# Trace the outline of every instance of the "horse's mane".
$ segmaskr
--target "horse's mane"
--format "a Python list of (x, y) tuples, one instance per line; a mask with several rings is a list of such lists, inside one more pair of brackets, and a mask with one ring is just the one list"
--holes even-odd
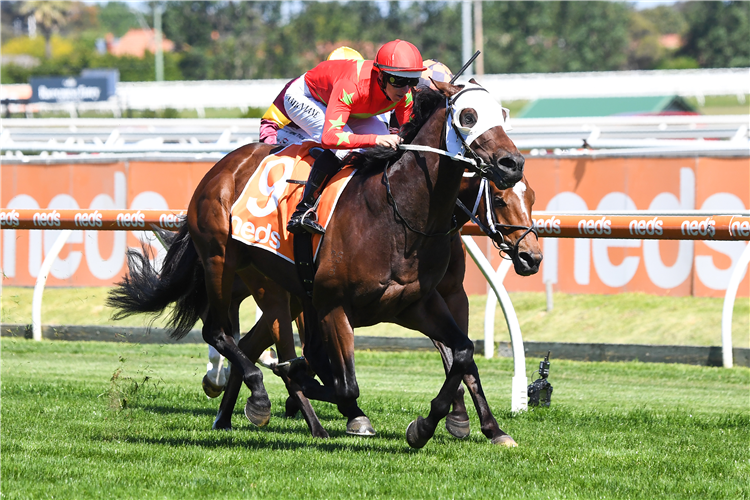
[[(411, 119), (401, 127), (399, 134), (405, 143), (411, 143), (435, 110), (446, 98), (439, 92), (426, 87), (413, 92), (416, 94), (413, 105), (413, 113)], [(367, 173), (382, 168), (385, 161), (393, 163), (403, 155), (404, 150), (394, 150), (386, 146), (376, 146), (361, 152), (352, 153), (346, 158), (346, 163), (358, 169), (358, 173)]]

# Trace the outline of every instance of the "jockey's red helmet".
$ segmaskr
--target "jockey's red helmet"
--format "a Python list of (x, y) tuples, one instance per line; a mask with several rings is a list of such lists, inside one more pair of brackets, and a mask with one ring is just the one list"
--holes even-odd
[(387, 43), (380, 48), (375, 59), (374, 66), (382, 72), (392, 75), (404, 78), (419, 78), (422, 72), (426, 69), (423, 64), (423, 59), (418, 49), (412, 43), (398, 39)]

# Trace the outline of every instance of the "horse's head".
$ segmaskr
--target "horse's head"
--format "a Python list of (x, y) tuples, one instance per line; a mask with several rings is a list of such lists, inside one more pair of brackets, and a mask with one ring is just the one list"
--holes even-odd
[(462, 86), (455, 86), (449, 83), (434, 82), (435, 86), (448, 100), (446, 127), (446, 146), (450, 154), (461, 154), (476, 161), (480, 175), (489, 179), (500, 189), (506, 189), (516, 184), (523, 176), (524, 158), (506, 133), (507, 119), (507, 111), (482, 87), (472, 79), (469, 84)]
[(473, 188), (467, 190), (477, 194), (474, 200), (465, 199), (465, 202), (473, 203), (473, 208), (467, 207), (478, 219), (484, 230), (492, 239), (494, 244), (512, 259), (516, 273), (523, 276), (533, 275), (538, 272), (542, 258), (542, 254), (537, 235), (533, 228), (532, 209), (535, 199), (535, 192), (529, 185), (525, 177), (511, 188), (499, 189), (491, 183), (484, 180), (480, 182), (475, 178), (464, 178), (467, 188), (474, 184)]

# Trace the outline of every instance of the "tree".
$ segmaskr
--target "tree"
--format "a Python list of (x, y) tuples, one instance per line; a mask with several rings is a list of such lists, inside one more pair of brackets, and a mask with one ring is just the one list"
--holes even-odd
[(660, 41), (660, 33), (656, 25), (640, 12), (635, 11), (631, 13), (629, 29), (630, 37), (630, 42), (628, 50), (628, 66), (632, 69), (654, 69), (664, 56), (666, 52)]
[(33, 15), (38, 27), (42, 34), (45, 40), (45, 55), (48, 59), (52, 57), (51, 43), (50, 42), (53, 32), (65, 25), (72, 9), (72, 3), (67, 1), (48, 1), (32, 0), (23, 4), (19, 11), (25, 15)]
[(653, 23), (657, 30), (661, 34), (673, 34), (684, 35), (688, 29), (688, 25), (682, 11), (674, 5), (661, 5), (654, 8), (639, 11), (641, 15)]
[(98, 20), (102, 28), (106, 32), (111, 32), (114, 36), (119, 37), (123, 36), (128, 30), (140, 27), (138, 19), (129, 6), (121, 2), (109, 2), (99, 7)]
[(685, 44), (680, 52), (681, 55), (692, 57), (704, 68), (729, 67), (746, 67), (750, 65), (750, 3), (744, 2), (689, 2), (684, 8), (685, 17), (689, 26), (686, 36)]

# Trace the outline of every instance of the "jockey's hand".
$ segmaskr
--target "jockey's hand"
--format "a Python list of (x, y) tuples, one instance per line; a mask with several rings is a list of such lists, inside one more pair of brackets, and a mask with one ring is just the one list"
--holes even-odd
[(376, 145), (381, 146), (386, 146), (392, 149), (396, 150), (399, 144), (401, 144), (402, 140), (400, 136), (394, 134), (390, 135), (381, 135), (376, 137)]

